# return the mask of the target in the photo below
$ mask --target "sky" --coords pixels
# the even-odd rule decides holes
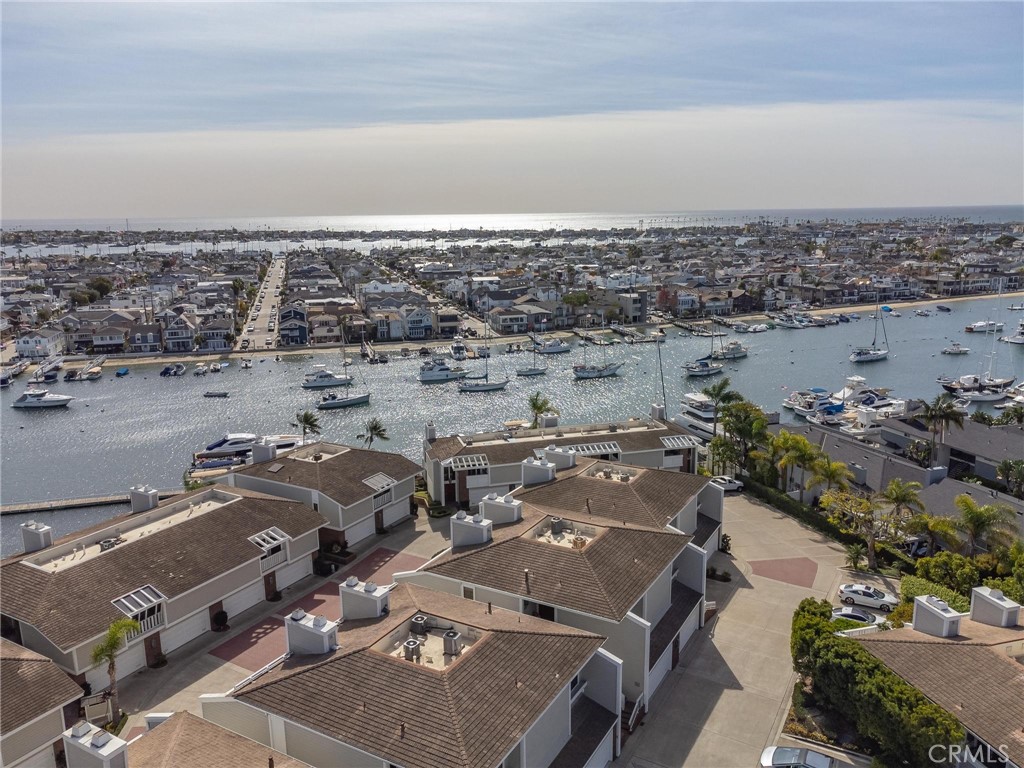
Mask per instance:
[[[113,2],[2,2],[2,131],[0,212],[5,220],[38,218],[260,216],[428,213],[599,212],[1016,204],[1024,203],[1024,3],[1018,2],[722,2],[586,3]]]

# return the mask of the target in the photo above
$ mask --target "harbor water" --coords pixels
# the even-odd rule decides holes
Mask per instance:
[[[282,357],[256,352],[252,369],[242,369],[236,357],[222,373],[193,376],[159,377],[163,364],[108,363],[101,380],[48,385],[51,390],[76,397],[68,408],[37,410],[12,409],[9,405],[27,388],[27,373],[1,394],[2,442],[0,501],[6,503],[124,493],[132,484],[145,483],[161,488],[179,487],[193,454],[226,433],[290,434],[296,413],[314,407],[321,393],[299,387],[304,375],[317,363],[341,371],[339,349]],[[499,428],[505,420],[528,419],[527,397],[539,389],[560,411],[563,422],[580,423],[645,416],[662,397],[656,348],[660,346],[669,414],[677,413],[681,394],[707,386],[717,378],[683,378],[681,365],[710,352],[712,340],[670,327],[665,344],[621,344],[586,349],[590,362],[611,361],[626,363],[614,379],[575,381],[570,368],[585,354],[573,337],[571,353],[546,356],[547,376],[517,379],[513,371],[532,363],[529,353],[504,354],[505,344],[493,339],[490,377],[512,379],[505,392],[459,394],[455,383],[424,385],[416,381],[420,358],[393,355],[389,364],[367,366],[350,347],[352,392],[371,391],[370,405],[318,413],[323,440],[356,445],[367,417],[381,418],[391,439],[373,445],[421,461],[423,424],[432,419],[441,435]],[[767,410],[778,411],[789,390],[817,386],[838,391],[847,375],[862,374],[872,385],[890,387],[896,396],[931,399],[941,391],[936,376],[986,372],[1024,379],[1024,346],[997,342],[992,335],[964,333],[966,324],[992,318],[1004,322],[1009,336],[1024,313],[1005,310],[1021,298],[991,297],[951,303],[952,312],[923,317],[894,304],[903,316],[885,320],[890,352],[888,360],[858,365],[847,360],[852,347],[870,344],[875,324],[864,311],[859,321],[824,327],[727,336],[750,347],[749,357],[725,364],[733,388]],[[59,534],[71,532],[113,512],[73,510],[47,515]],[[18,515],[2,519],[3,554],[19,550]],[[969,355],[953,357],[940,354],[954,340],[972,349]],[[207,390],[228,390],[228,398],[203,398]],[[483,360],[461,363],[474,372],[483,372]],[[123,364],[131,373],[120,379],[112,374]],[[782,411],[782,421],[793,418],[790,411]]]

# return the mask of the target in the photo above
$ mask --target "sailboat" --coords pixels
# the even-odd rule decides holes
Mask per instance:
[[[548,369],[547,366],[538,366],[536,358],[537,354],[535,346],[532,351],[533,357],[533,362],[532,366],[520,369],[516,369],[516,375],[522,377],[529,377],[542,375],[546,374]]]
[[[993,374],[998,352],[995,335],[993,333],[989,359],[989,366],[985,377],[979,381],[979,386],[970,390],[962,389],[955,392],[957,396],[969,402],[996,402],[1006,399],[1009,395],[1008,389],[1012,384],[1012,378],[1008,383],[1004,384],[1007,380],[994,379]],[[999,289],[1000,299],[1002,283],[1000,282]]]
[[[370,394],[368,386],[363,375],[361,365],[359,369],[360,382],[365,392],[343,396],[335,392],[325,393],[315,407],[319,410],[326,410],[346,408],[354,406],[369,404]],[[345,359],[344,332],[342,335],[342,352],[343,360]]]
[[[712,334],[711,339],[711,354],[705,357],[683,365],[685,375],[689,377],[699,377],[715,375],[721,373],[724,369],[724,364],[712,361],[712,356],[715,351],[714,342],[714,337]]]
[[[855,348],[849,357],[850,361],[855,363],[864,362],[873,362],[885,359],[888,355],[888,343],[884,323],[884,315],[879,309],[877,295],[876,291],[876,307],[873,339],[870,347],[861,347]],[[884,346],[879,347],[877,341],[878,325],[881,320],[884,342]]]
[[[602,348],[602,365],[593,365],[587,363],[587,346],[584,347],[584,360],[582,364],[573,365],[573,373],[576,379],[591,379],[608,378],[617,375],[618,370],[622,367],[623,363],[608,363],[606,349],[608,344],[601,344]],[[602,331],[604,330],[604,326],[602,322]]]
[[[487,392],[504,390],[511,381],[507,378],[501,381],[496,381],[492,382],[488,380],[489,372],[489,363],[490,355],[484,356],[485,367],[483,376],[472,380],[468,377],[459,383],[458,388],[460,392],[468,393]],[[490,333],[485,333],[485,345],[488,338]]]

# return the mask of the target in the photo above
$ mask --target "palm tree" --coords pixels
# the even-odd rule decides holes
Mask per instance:
[[[953,501],[961,516],[955,523],[956,529],[965,536],[964,548],[968,556],[973,557],[979,552],[979,541],[984,540],[990,545],[1008,544],[1015,532],[1015,515],[1007,505],[997,504],[979,505],[969,494],[960,494]]]
[[[737,402],[742,400],[742,396],[737,392],[729,388],[731,383],[729,377],[724,377],[713,384],[703,388],[700,392],[709,399],[714,407],[713,414],[713,435],[717,435],[717,425],[719,410],[722,406]]]
[[[303,441],[308,433],[312,435],[320,435],[321,431],[319,421],[317,415],[309,409],[303,412],[296,414],[296,422],[292,423],[292,427],[301,428]]]
[[[866,553],[866,548],[864,544],[857,542],[846,546],[846,566],[853,570],[858,570],[863,559]]]
[[[1019,404],[1015,404],[1004,410],[998,420],[998,424],[1013,424],[1020,425],[1024,424],[1024,405]]]
[[[114,621],[109,627],[103,640],[92,649],[91,658],[93,664],[106,663],[110,682],[109,687],[113,721],[118,722],[120,718],[119,696],[117,686],[116,656],[125,644],[127,637],[141,631],[140,622],[128,617]]]
[[[1008,493],[1019,497],[1024,491],[1024,460],[1013,460],[1007,459],[1000,462],[996,469],[998,478],[1002,480],[1006,485]]]
[[[831,490],[833,486],[842,489],[848,488],[849,482],[853,480],[853,474],[844,462],[831,460],[827,455],[822,455],[811,465],[812,473],[806,484],[807,489],[823,483],[826,485],[826,491]]]
[[[925,423],[932,434],[931,443],[931,457],[933,461],[936,457],[936,435],[942,436],[951,423],[958,427],[963,428],[963,414],[956,409],[953,399],[947,392],[937,396],[930,404],[926,403],[920,415],[921,420]]]
[[[946,517],[933,515],[923,512],[912,517],[907,524],[907,533],[924,536],[928,543],[927,550],[925,556],[930,557],[934,555],[940,542],[951,547],[958,542],[957,529],[954,519]]]
[[[551,401],[539,391],[529,397],[528,402],[528,407],[532,414],[531,430],[537,428],[541,414],[550,413],[558,414],[559,412],[553,405]]]
[[[922,488],[921,483],[914,481],[904,481],[899,478],[893,478],[882,492],[878,494],[879,501],[886,502],[891,508],[890,514],[893,520],[904,521],[908,513],[924,513],[924,506],[919,497],[919,492]]]
[[[786,482],[783,491],[788,491],[792,480],[793,468],[799,468],[806,470],[818,458],[819,452],[804,436],[800,435],[787,433],[784,429],[778,434],[783,452],[778,466],[785,471]],[[803,501],[804,485],[800,485],[800,501]]]
[[[390,439],[386,428],[381,420],[377,417],[370,417],[364,424],[364,432],[356,436],[358,440],[362,440],[365,448],[370,448],[375,440],[380,440],[385,441]]]

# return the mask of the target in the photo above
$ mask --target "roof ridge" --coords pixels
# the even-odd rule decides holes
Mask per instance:
[[[592,550],[589,546],[579,551],[584,562],[600,592],[605,601],[607,611],[610,616],[618,614],[614,607],[610,596],[605,588],[603,581],[599,578],[590,561],[589,556]]]
[[[454,741],[461,757],[464,765],[470,765],[469,757],[467,748],[461,725],[456,717],[457,713],[454,694],[451,689],[451,676],[443,673],[448,670],[443,670],[441,677],[443,694],[449,710],[450,721],[453,726],[452,731],[454,735]]]

